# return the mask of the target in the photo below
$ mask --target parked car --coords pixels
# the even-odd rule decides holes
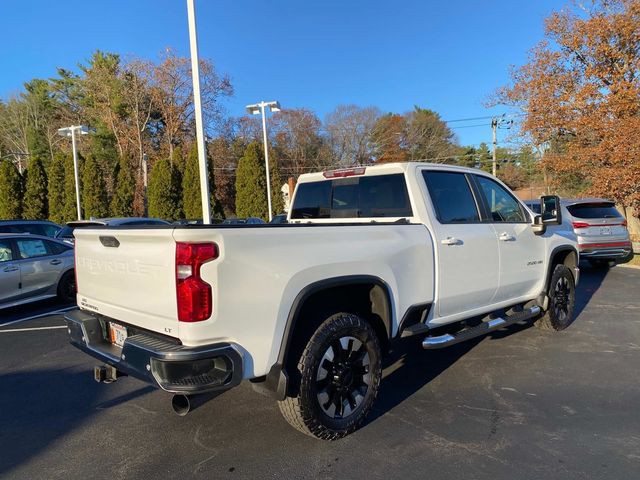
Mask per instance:
[[[59,225],[53,222],[45,220],[0,220],[0,233],[27,233],[45,236],[53,238],[59,232],[62,227]]]
[[[257,390],[274,395],[285,418],[296,430],[330,441],[355,431],[372,409],[380,387],[382,358],[394,343],[417,337],[425,350],[446,347],[514,323],[532,320],[544,330],[563,330],[572,323],[579,272],[576,240],[546,228],[559,222],[559,215],[545,219],[529,211],[503,183],[483,171],[455,166],[420,163],[397,163],[300,175],[286,228],[268,224],[253,230],[240,225],[198,227],[172,225],[142,230],[116,228],[79,230],[76,234],[79,309],[65,313],[71,344],[102,362],[93,371],[95,380],[111,382],[126,373],[173,394],[172,405],[177,414],[188,414],[193,394],[230,389],[249,379]],[[550,211],[560,211],[558,196],[543,198]]]
[[[224,220],[221,224],[228,225],[244,225],[249,224],[253,225],[262,224],[266,224],[266,222],[260,218],[254,217],[249,217],[247,218],[229,218]]]
[[[581,259],[586,259],[593,267],[605,267],[613,263],[626,263],[632,256],[632,246],[625,217],[615,208],[615,203],[608,200],[596,198],[585,198],[581,199],[561,199],[562,222],[573,231],[576,236]],[[541,213],[541,205],[537,202],[527,202],[528,206],[536,213]]]
[[[124,217],[120,218],[110,218],[90,220],[84,220],[69,222],[63,227],[61,229],[56,236],[56,238],[71,244],[75,243],[74,233],[75,229],[80,228],[96,227],[115,226],[132,226],[169,225],[170,223],[164,220],[154,218],[138,217]]]
[[[274,224],[288,223],[287,222],[287,215],[286,213],[282,213],[282,214],[275,215],[269,223]]]
[[[63,302],[71,302],[75,300],[74,254],[72,247],[65,243],[45,236],[26,234],[13,234],[0,234],[0,309],[19,305],[58,296]]]

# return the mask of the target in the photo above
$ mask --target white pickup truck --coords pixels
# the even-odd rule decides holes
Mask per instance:
[[[514,323],[532,319],[545,329],[562,330],[572,322],[579,258],[574,235],[562,230],[558,197],[543,197],[544,221],[515,197],[504,184],[480,170],[422,163],[400,163],[314,173],[300,176],[287,224],[249,225],[204,225],[90,228],[76,230],[77,309],[66,314],[71,343],[106,364],[94,369],[95,380],[109,382],[128,374],[174,394],[172,404],[177,413],[186,414],[198,394],[232,388],[247,379],[259,390],[273,393],[285,418],[299,431],[324,439],[337,439],[357,429],[379,395],[382,356],[404,338],[419,336],[425,349],[442,348]]]

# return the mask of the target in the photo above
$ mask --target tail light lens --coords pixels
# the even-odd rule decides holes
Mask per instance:
[[[572,224],[573,228],[577,229],[584,228],[588,228],[590,225],[588,223],[584,222],[572,222]]]
[[[191,243],[177,242],[176,247],[176,284],[178,319],[183,322],[196,322],[206,320],[211,316],[213,309],[212,289],[210,285],[201,279],[200,271],[203,264],[218,257],[218,249],[214,243]]]
[[[622,226],[626,228],[628,225],[627,219],[624,219],[621,225]]]

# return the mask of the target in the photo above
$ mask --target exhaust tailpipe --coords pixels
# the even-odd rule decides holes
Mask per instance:
[[[172,408],[175,413],[180,416],[185,416],[189,413],[215,397],[216,397],[223,392],[210,392],[206,393],[191,395],[179,394],[175,394],[172,396],[171,403]]]
[[[172,396],[171,405],[175,413],[180,416],[186,416],[191,410],[191,402],[188,396],[180,394],[176,394]]]

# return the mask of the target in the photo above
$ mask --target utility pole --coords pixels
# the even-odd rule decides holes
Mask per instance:
[[[491,121],[492,135],[492,173],[495,177],[497,173],[497,133],[498,119],[494,117]]]
[[[491,121],[492,135],[492,144],[493,148],[492,163],[492,173],[495,177],[497,173],[497,128],[504,125],[508,130],[513,124],[513,120],[506,120],[504,113],[501,117],[493,117]]]

